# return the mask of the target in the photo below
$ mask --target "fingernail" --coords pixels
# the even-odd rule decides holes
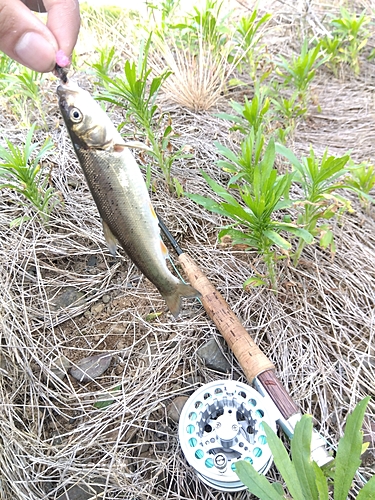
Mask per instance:
[[[37,33],[33,32],[27,32],[20,38],[15,47],[15,52],[18,57],[20,62],[26,66],[35,70],[36,71],[44,72],[52,70],[55,64],[55,49],[44,37]]]

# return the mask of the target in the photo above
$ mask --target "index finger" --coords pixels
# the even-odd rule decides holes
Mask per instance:
[[[79,3],[78,0],[43,0],[45,8],[48,14],[47,21],[47,26],[56,39],[59,50],[63,50],[66,55],[70,57],[76,43],[78,36],[80,25]]]

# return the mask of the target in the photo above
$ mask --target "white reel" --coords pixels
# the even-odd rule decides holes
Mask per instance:
[[[231,492],[240,491],[246,488],[240,480],[234,471],[236,462],[240,460],[250,461],[259,473],[266,474],[272,463],[272,456],[263,427],[264,420],[276,432],[276,424],[275,419],[270,418],[270,412],[265,398],[257,391],[245,384],[231,380],[222,380],[206,384],[192,394],[183,407],[179,422],[179,438],[182,449],[187,461],[196,471],[198,475],[204,483],[218,490]]]

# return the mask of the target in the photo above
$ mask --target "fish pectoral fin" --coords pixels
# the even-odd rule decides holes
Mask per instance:
[[[127,141],[122,144],[115,144],[114,147],[114,151],[119,152],[123,151],[126,148],[131,148],[138,149],[144,151],[152,152],[152,149],[145,144],[139,141]]]
[[[103,231],[105,239],[107,243],[110,253],[114,256],[116,256],[116,252],[118,241],[116,237],[114,236],[106,222],[102,220]]]
[[[161,294],[166,302],[169,309],[173,316],[177,318],[180,312],[182,303],[182,298],[196,297],[197,298],[201,297],[201,294],[194,288],[190,285],[186,284],[182,283],[177,284],[175,289],[173,293],[169,294]]]

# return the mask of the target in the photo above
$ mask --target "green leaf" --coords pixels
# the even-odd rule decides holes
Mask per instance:
[[[216,194],[222,198],[228,203],[236,207],[240,207],[239,203],[234,199],[232,195],[230,195],[226,189],[215,181],[209,176],[205,172],[201,171],[202,175],[211,188]]]
[[[250,247],[258,248],[258,241],[253,238],[247,234],[239,230],[231,228],[225,228],[220,231],[218,235],[218,239],[221,240],[225,236],[230,236],[232,240],[232,245],[240,244],[247,245]]]
[[[263,422],[269,446],[273,455],[275,464],[282,476],[288,488],[288,489],[294,500],[307,500],[304,496],[298,479],[298,475],[294,466],[283,444],[269,425],[265,422]]]
[[[245,281],[242,286],[245,290],[248,287],[252,287],[263,286],[267,284],[268,283],[264,280],[258,277],[251,277],[246,280]]]
[[[315,472],[315,482],[318,494],[318,499],[321,500],[328,500],[329,498],[328,486],[327,479],[322,470],[314,461],[312,464]]]
[[[313,425],[311,417],[307,415],[303,415],[300,421],[297,422],[292,440],[291,441],[291,450],[293,463],[298,473],[298,478],[305,498],[311,500],[319,500],[317,488],[315,482],[315,472],[311,456],[311,442]]]
[[[303,239],[306,243],[310,244],[313,243],[314,239],[313,235],[308,231],[302,228],[296,227],[295,225],[286,223],[282,224],[278,223],[277,226],[279,229],[283,229]]]
[[[334,500],[346,500],[351,487],[353,478],[361,462],[360,457],[362,448],[363,436],[361,429],[364,416],[370,397],[367,397],[358,403],[353,411],[347,418],[344,436],[340,439],[337,450],[336,459],[336,466],[334,484]]]
[[[257,496],[261,500],[283,500],[285,497],[278,492],[271,484],[264,475],[259,474],[250,463],[241,460],[236,462],[235,471],[242,482],[248,488],[250,492]]]
[[[357,496],[357,500],[375,500],[375,476],[374,476],[370,478],[370,479],[360,491]]]
[[[272,486],[280,495],[284,496],[284,492],[282,484],[278,482],[274,482],[273,484],[272,482]]]
[[[276,232],[272,230],[264,230],[264,235],[280,247],[286,250],[288,250],[291,248],[291,244]]]
[[[328,230],[324,230],[322,235],[320,238],[320,246],[325,249],[326,248],[334,241],[334,239],[332,231]]]
[[[109,406],[115,402],[115,399],[111,399],[107,400],[101,400],[97,401],[94,403],[94,407],[98,409],[103,409]],[[121,391],[121,385],[117,385],[119,386],[115,386],[111,391],[112,392],[116,392]]]
[[[197,194],[189,193],[185,193],[186,196],[190,199],[202,206],[206,209],[214,213],[216,213],[222,215],[227,215],[226,211],[222,209],[221,205],[215,201],[210,198],[205,197]]]
[[[233,218],[237,222],[247,224],[250,226],[256,225],[257,221],[253,214],[248,212],[239,205],[238,206],[234,206],[230,204],[226,203],[222,203],[221,205],[228,215]]]

